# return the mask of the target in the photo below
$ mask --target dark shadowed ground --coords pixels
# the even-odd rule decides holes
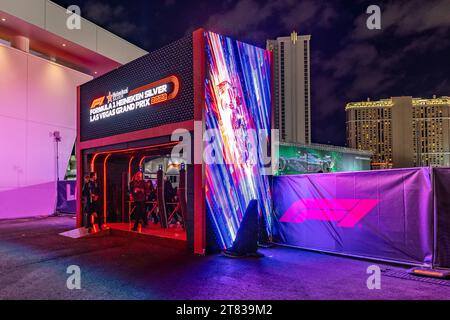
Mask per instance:
[[[0,221],[0,299],[450,299],[450,287],[383,276],[381,280],[381,290],[368,290],[366,284],[367,277],[366,268],[374,262],[357,260],[286,248],[276,248],[261,250],[267,256],[262,259],[232,260],[219,255],[197,257],[171,249],[150,245],[139,240],[111,236],[95,239],[75,240],[57,235],[74,227],[74,220],[68,217],[9,221]],[[66,284],[67,277],[66,270],[69,265],[78,265],[82,272],[82,289],[73,291],[67,289]],[[383,268],[402,269],[398,267],[380,265]]]

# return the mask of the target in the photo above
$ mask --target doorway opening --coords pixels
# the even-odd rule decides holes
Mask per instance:
[[[85,152],[85,158],[90,172],[97,172],[99,188],[101,192],[98,217],[113,231],[137,234],[144,236],[172,239],[187,242],[187,236],[186,230],[188,205],[188,171],[181,159],[171,158],[171,150],[176,143],[166,143],[140,147],[115,150]],[[136,204],[131,195],[130,184],[136,172],[142,172],[145,184],[145,220],[149,224],[141,223],[136,233],[132,231],[136,216]]]

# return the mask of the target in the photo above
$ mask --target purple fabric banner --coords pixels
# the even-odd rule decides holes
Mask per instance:
[[[63,213],[76,214],[76,198],[77,200],[76,191],[76,181],[58,181],[58,186],[57,211]]]
[[[275,217],[273,234],[275,243],[309,249],[412,264],[432,264],[433,212],[432,186],[429,168],[386,170],[328,174],[321,174],[273,177],[273,194]]]

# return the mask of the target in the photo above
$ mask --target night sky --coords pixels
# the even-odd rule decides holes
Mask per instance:
[[[152,0],[107,0],[53,0],[64,7],[74,4],[79,5],[82,11],[82,16],[130,41],[148,51],[152,51],[184,36],[199,27],[227,35],[258,46],[265,47],[266,39],[289,35],[294,29],[300,34],[311,34],[312,76],[312,120],[313,142],[345,145],[345,104],[350,101],[386,98],[403,95],[423,97],[450,95],[450,0],[396,0],[392,1],[334,0],[296,0],[264,1],[246,0],[200,1]],[[371,31],[366,28],[367,7],[373,4],[380,5],[382,12],[382,29]]]

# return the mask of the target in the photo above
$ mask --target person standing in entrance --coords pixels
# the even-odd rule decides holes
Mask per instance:
[[[100,230],[102,230],[102,226],[103,220],[99,215],[99,207],[100,189],[98,185],[97,179],[97,175],[95,172],[91,172],[89,177],[90,177],[89,181],[83,191],[87,198],[87,202],[86,206],[88,229],[90,233],[92,230],[92,217],[97,217],[98,225]]]
[[[145,216],[145,188],[146,190],[145,182],[143,179],[143,174],[139,171],[134,175],[133,179],[130,184],[130,188],[132,199],[135,204],[135,222],[134,226],[132,230],[137,232],[139,223],[142,220],[144,226],[146,221]]]
[[[82,197],[83,213],[85,216],[85,226],[88,230],[92,227],[89,209],[89,200],[90,194],[89,189],[90,175],[85,175],[82,190]]]

